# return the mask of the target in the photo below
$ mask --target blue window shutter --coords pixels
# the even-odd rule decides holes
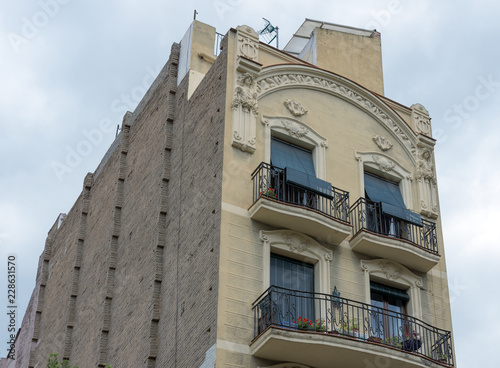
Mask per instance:
[[[374,202],[380,202],[382,205],[382,213],[396,217],[407,222],[421,226],[421,216],[408,210],[405,205],[398,185],[391,182],[367,173],[364,174],[365,185],[365,190],[369,199]]]
[[[273,138],[271,141],[271,161],[272,165],[282,168],[290,167],[294,169],[305,173],[312,176],[315,176],[315,170],[311,151],[307,150]]]
[[[371,282],[370,285],[371,292],[377,293],[385,296],[392,297],[396,299],[402,300],[407,303],[410,299],[410,298],[406,291],[381,284],[373,282]]]
[[[289,143],[272,138],[271,143],[271,163],[275,166],[286,169],[286,181],[326,197],[333,199],[332,194],[332,184],[316,177],[311,151],[293,145]]]

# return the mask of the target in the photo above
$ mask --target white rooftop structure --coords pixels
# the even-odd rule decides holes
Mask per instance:
[[[377,33],[376,30],[369,30],[336,24],[314,20],[306,18],[304,22],[292,37],[283,50],[284,51],[295,56],[299,56],[306,47],[312,36],[315,29],[320,28],[353,34],[370,37]]]

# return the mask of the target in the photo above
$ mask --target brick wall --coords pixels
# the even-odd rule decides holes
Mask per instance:
[[[118,143],[94,175],[90,174],[85,178],[82,192],[60,227],[51,229],[41,261],[37,283],[18,339],[20,346],[17,367],[45,366],[49,353],[56,353],[81,367],[95,367],[110,363],[114,367],[194,367],[203,364],[206,352],[215,344],[222,164],[224,118],[226,57],[221,55],[196,92],[187,100],[187,79],[177,88],[176,83],[179,46],[174,44],[169,61],[135,112],[126,114]]]
[[[160,351],[157,367],[198,367],[205,361],[205,353],[216,343],[216,329],[219,264],[220,227],[224,118],[227,53],[223,51],[218,57],[209,72],[188,101],[186,100],[187,78],[181,83],[177,92],[176,115],[173,127],[172,172],[169,188],[167,243],[165,250],[164,282],[162,292],[162,312],[160,321],[159,346]]]

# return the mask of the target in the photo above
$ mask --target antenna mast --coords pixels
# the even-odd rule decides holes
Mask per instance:
[[[270,21],[265,18],[262,18],[265,22],[264,28],[261,30],[257,32],[260,36],[261,35],[266,43],[269,44],[275,40],[276,40],[276,48],[279,48],[279,40],[278,33],[279,29],[277,26],[273,26],[270,22]]]

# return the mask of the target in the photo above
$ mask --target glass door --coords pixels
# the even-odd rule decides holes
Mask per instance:
[[[276,310],[277,324],[289,327],[295,327],[303,329],[312,329],[315,320],[314,309],[314,265],[302,262],[279,255],[271,254],[271,270],[270,281],[272,286],[288,289],[284,290],[278,289],[273,293],[272,302]]]

